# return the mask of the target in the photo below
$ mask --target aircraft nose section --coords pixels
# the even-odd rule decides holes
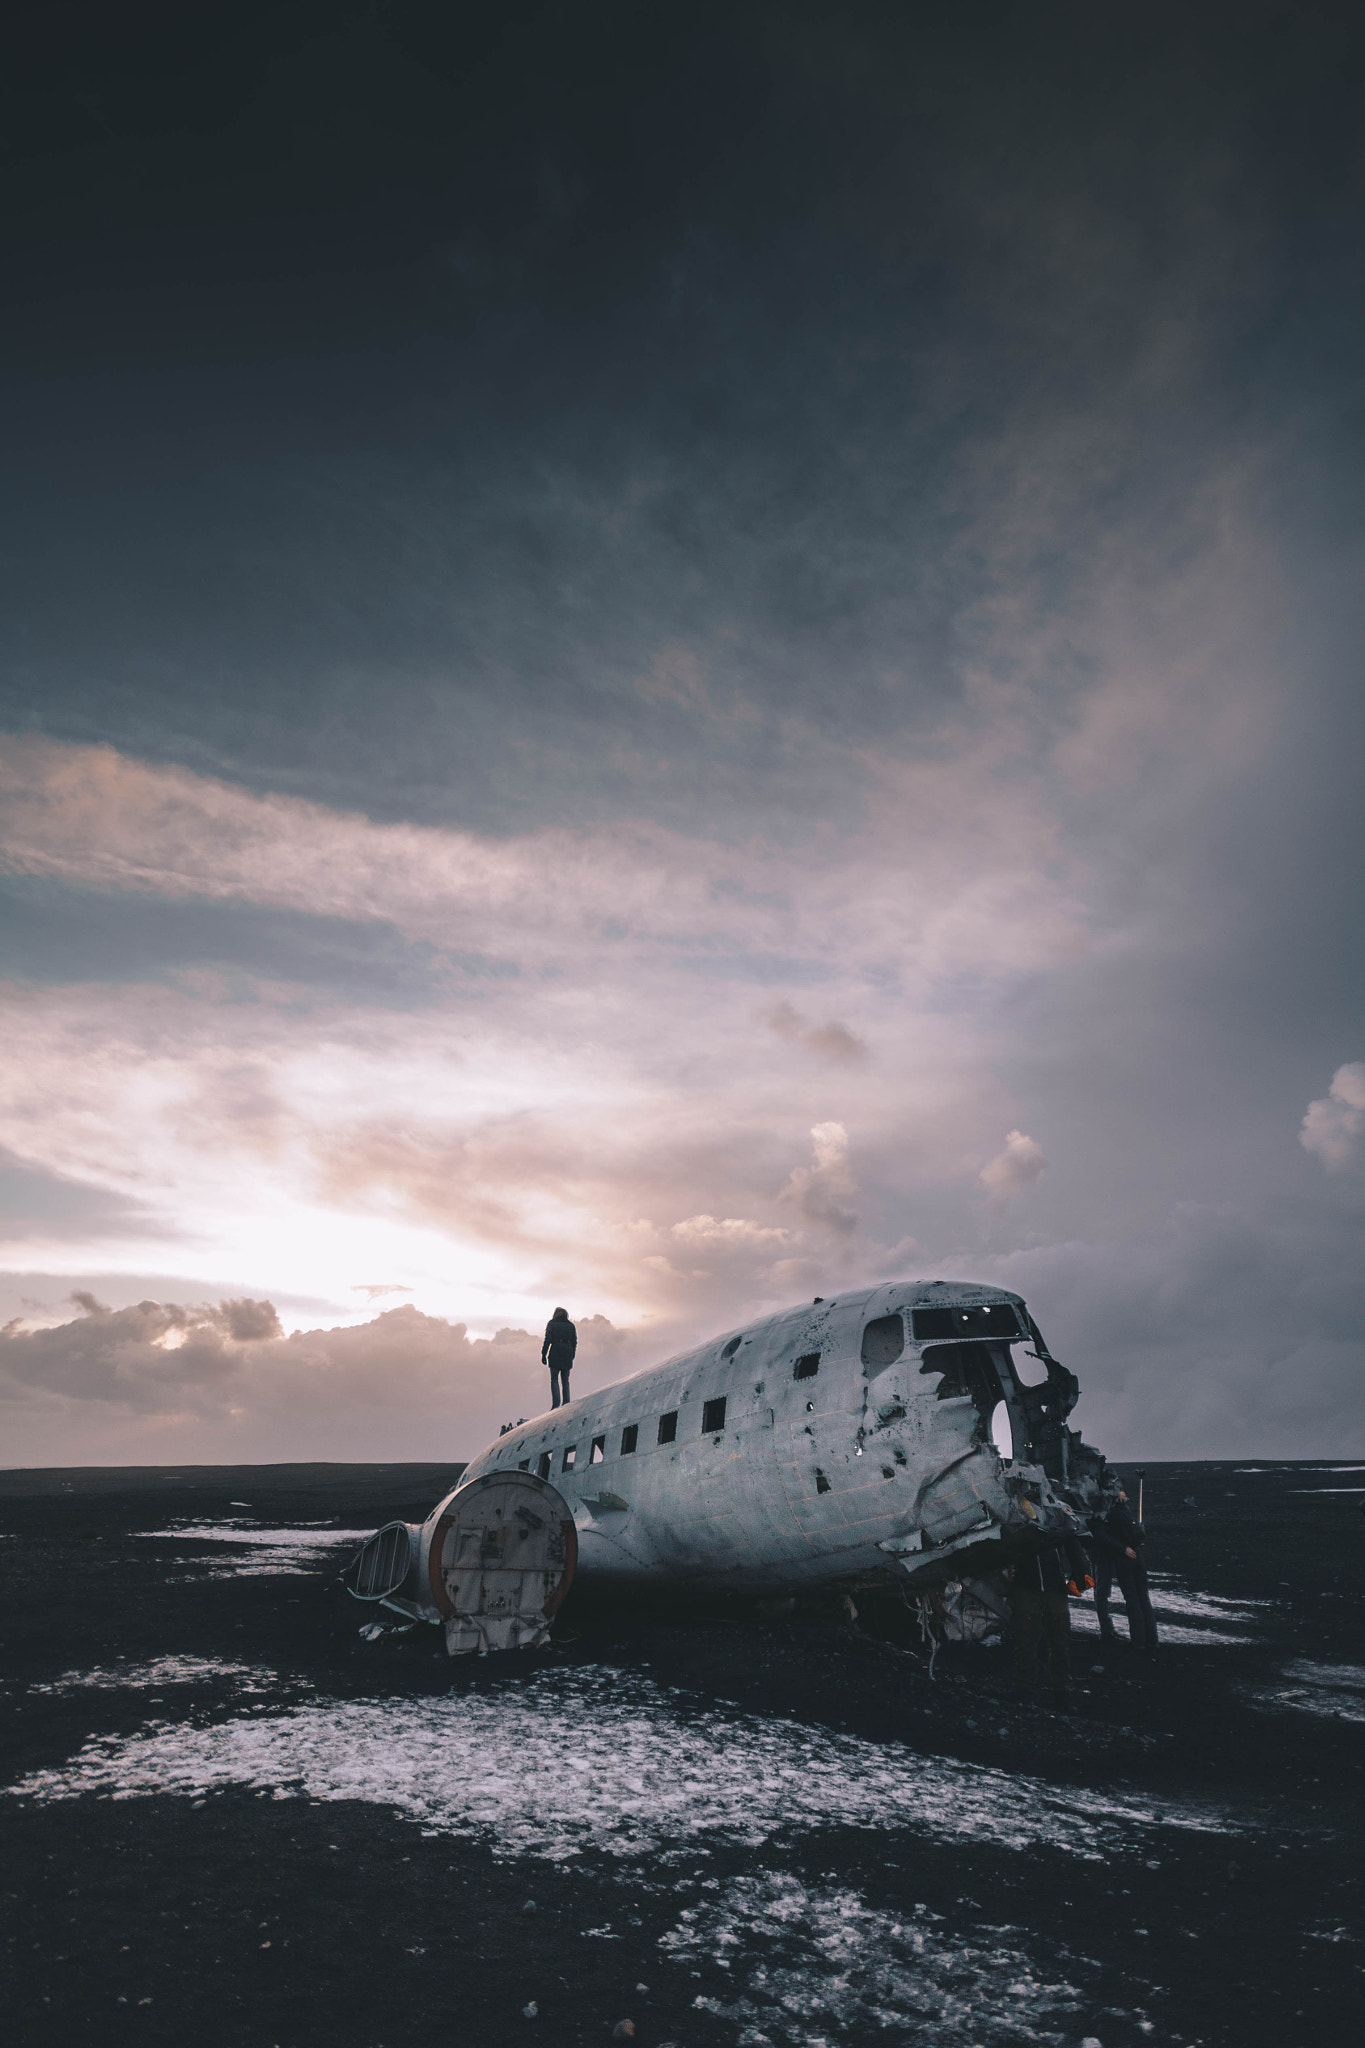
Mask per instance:
[[[1011,1505],[1000,1486],[1000,1457],[993,1444],[974,1447],[933,1479],[921,1491],[917,1505],[919,1523],[937,1545],[948,1543],[971,1530],[1003,1521]]]

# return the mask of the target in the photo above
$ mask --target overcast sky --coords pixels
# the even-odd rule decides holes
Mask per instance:
[[[1360,22],[1340,6],[516,6],[275,4],[267,10],[36,10],[7,69],[0,588],[1,1416],[6,1464],[470,1455],[500,1423],[544,1406],[537,1333],[559,1302],[581,1323],[581,1390],[778,1306],[891,1277],[973,1277],[1018,1288],[1083,1387],[1084,1433],[1117,1458],[1365,1454],[1365,802],[1364,132]]]

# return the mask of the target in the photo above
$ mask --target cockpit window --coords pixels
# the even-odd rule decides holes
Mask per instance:
[[[897,1313],[877,1318],[866,1325],[862,1334],[861,1357],[863,1365],[874,1372],[896,1362],[903,1354],[905,1339],[902,1317]]]
[[[912,1311],[913,1333],[917,1341],[963,1337],[995,1336],[1017,1338],[1021,1333],[1019,1318],[1011,1303],[988,1303],[984,1304],[948,1307],[917,1308]]]

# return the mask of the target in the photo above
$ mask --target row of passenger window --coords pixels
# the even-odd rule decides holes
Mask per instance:
[[[703,1434],[724,1428],[726,1404],[725,1396],[705,1404],[703,1412]],[[660,1415],[657,1427],[657,1444],[662,1445],[676,1441],[678,1411],[674,1410]],[[634,1423],[623,1426],[619,1450],[621,1456],[633,1455],[638,1449],[639,1425]],[[605,1433],[591,1438],[588,1463],[594,1465],[603,1462],[607,1454]],[[578,1445],[564,1447],[561,1454],[560,1473],[576,1470]],[[536,1467],[539,1478],[550,1479],[555,1453],[547,1451],[540,1454]],[[530,1470],[531,1459],[520,1461],[519,1470]]]
[[[701,1435],[711,1435],[724,1430],[727,1410],[727,1396],[718,1396],[703,1403]],[[673,1444],[677,1437],[678,1410],[672,1410],[659,1415],[657,1427],[657,1445]],[[798,1381],[812,1377],[818,1372],[821,1354],[816,1352],[800,1356],[794,1363],[793,1378]],[[634,1455],[638,1449],[639,1425],[632,1423],[622,1428],[619,1456]],[[588,1465],[595,1465],[604,1461],[607,1454],[605,1433],[591,1438]],[[564,1448],[560,1455],[560,1473],[569,1473],[577,1468],[577,1443]],[[537,1475],[544,1480],[551,1478],[555,1453],[545,1450],[536,1461]],[[529,1457],[519,1462],[518,1470],[530,1471],[532,1461]]]

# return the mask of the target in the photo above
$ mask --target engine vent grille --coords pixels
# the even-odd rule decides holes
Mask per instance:
[[[408,1575],[412,1560],[410,1531],[404,1522],[394,1522],[381,1529],[367,1541],[344,1575],[348,1587],[354,1596],[363,1600],[379,1600],[396,1593]]]

